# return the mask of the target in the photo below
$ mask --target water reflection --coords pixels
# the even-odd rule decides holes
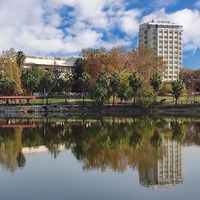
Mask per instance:
[[[181,145],[200,144],[200,122],[198,119],[184,118],[152,118],[144,117],[140,118],[113,118],[91,119],[0,119],[0,165],[9,171],[13,172],[18,168],[23,168],[26,164],[26,155],[32,153],[50,152],[55,159],[60,152],[69,148],[77,160],[81,161],[83,169],[87,171],[92,170],[99,170],[104,171],[109,168],[120,173],[122,173],[129,168],[137,169],[139,173],[140,184],[149,187],[165,187],[183,182],[182,157]]]
[[[139,170],[140,184],[145,186],[152,187],[157,187],[161,188],[163,187],[172,186],[183,182],[183,178],[182,159],[182,153],[181,144],[177,141],[175,141],[163,138],[163,142],[162,145],[165,150],[165,153],[164,153],[162,158],[157,160],[157,161],[153,167],[148,169],[144,172]]]

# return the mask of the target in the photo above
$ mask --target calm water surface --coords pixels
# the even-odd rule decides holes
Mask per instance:
[[[136,118],[68,119],[0,119],[0,199],[5,200],[23,200],[27,199],[32,200],[62,200],[66,199],[71,200],[141,200],[169,199],[194,200],[199,199],[200,191],[200,119],[175,117],[165,118],[155,118],[142,117]]]

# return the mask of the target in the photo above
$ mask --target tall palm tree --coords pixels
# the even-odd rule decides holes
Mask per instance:
[[[141,85],[142,85],[140,76],[136,73],[134,73],[130,75],[129,78],[129,84],[132,89],[133,94],[134,98],[134,105],[136,102],[136,98],[138,91],[141,87]]]
[[[21,68],[21,67],[24,62],[26,57],[24,53],[22,51],[18,51],[16,57],[16,61],[18,66]]]
[[[156,103],[156,98],[160,89],[162,82],[162,75],[159,73],[157,72],[153,74],[152,75],[150,78],[150,84],[152,87],[154,91],[154,100]]]

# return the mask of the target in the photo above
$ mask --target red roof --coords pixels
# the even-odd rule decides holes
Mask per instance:
[[[0,96],[0,99],[5,99],[3,100],[8,99],[36,99],[36,96]]]

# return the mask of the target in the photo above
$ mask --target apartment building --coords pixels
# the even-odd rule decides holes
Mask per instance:
[[[165,67],[163,76],[163,80],[165,81],[169,81],[178,79],[180,70],[182,66],[182,36],[183,26],[169,22],[170,21],[158,21],[152,20],[152,21],[140,25],[139,30],[139,44],[146,46],[148,46],[152,48],[157,56],[159,56],[163,58],[165,63]]]

